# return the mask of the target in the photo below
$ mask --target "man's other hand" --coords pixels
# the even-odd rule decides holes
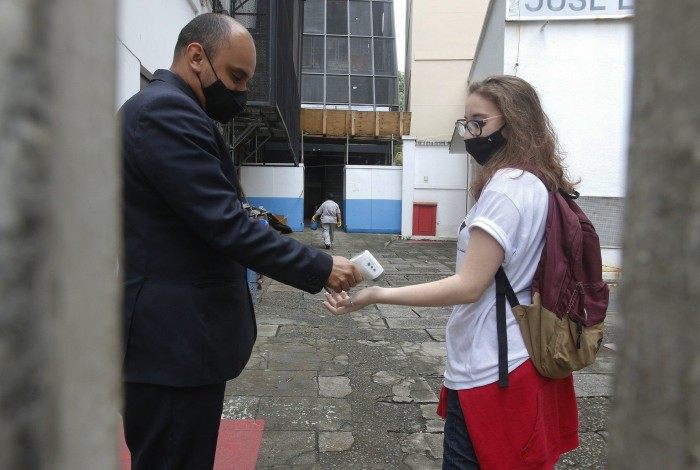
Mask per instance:
[[[346,258],[341,256],[333,256],[333,265],[332,270],[326,284],[327,287],[336,292],[346,291],[363,281],[363,276],[353,263]]]

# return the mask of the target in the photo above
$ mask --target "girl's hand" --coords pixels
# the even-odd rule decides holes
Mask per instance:
[[[377,294],[381,288],[377,286],[371,286],[360,291],[350,296],[347,292],[343,291],[339,293],[326,293],[326,299],[323,304],[325,308],[335,315],[340,315],[353,312],[361,309],[370,304],[376,303],[377,299]]]

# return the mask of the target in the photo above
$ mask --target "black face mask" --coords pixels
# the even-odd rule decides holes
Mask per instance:
[[[245,108],[247,100],[247,91],[236,91],[228,89],[219,78],[211,63],[205,51],[203,52],[208,61],[213,72],[217,79],[214,83],[206,87],[202,85],[201,80],[198,76],[206,102],[205,110],[208,116],[217,121],[223,124],[227,123],[235,116],[241,113]]]
[[[506,140],[502,134],[503,126],[499,130],[486,137],[477,137],[465,140],[465,146],[467,151],[475,160],[479,165],[484,166],[491,158],[506,142]]]

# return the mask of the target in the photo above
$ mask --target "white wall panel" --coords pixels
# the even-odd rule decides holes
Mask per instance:
[[[416,151],[415,174],[415,186],[424,188],[463,189],[467,188],[468,162],[468,156],[466,153],[460,154],[448,154],[448,146],[417,146]]]
[[[415,147],[414,154],[415,164],[413,202],[437,202],[436,227],[436,237],[443,238],[455,238],[457,229],[462,221],[466,214],[468,182],[468,156],[464,154],[449,154],[448,146],[436,146],[420,145]]]
[[[371,169],[363,168],[358,168],[351,166],[347,166],[345,172],[346,186],[345,195],[345,199],[372,199],[372,176]]]
[[[623,197],[625,193],[626,158],[628,142],[629,115],[631,107],[632,45],[632,19],[621,20],[550,22],[545,25],[538,23],[506,24],[504,73],[516,73],[534,85],[541,96],[545,110],[556,128],[571,176],[583,179],[578,191],[587,196]]]
[[[117,72],[116,95],[116,108],[118,109],[123,103],[140,90],[140,63],[137,57],[119,41],[117,41]]]
[[[140,61],[147,70],[152,72],[160,68],[169,68],[172,61],[173,51],[179,32],[198,12],[197,2],[191,2],[187,0],[121,0],[119,4],[118,21],[118,38]]]
[[[303,198],[304,182],[304,167],[301,165],[297,167],[250,166],[242,166],[241,173],[241,181],[245,192],[248,197],[302,198]]]
[[[395,166],[346,166],[346,199],[370,199],[393,200],[401,200],[402,176],[402,168]]]

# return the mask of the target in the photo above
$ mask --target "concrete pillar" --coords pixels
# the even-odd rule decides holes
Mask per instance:
[[[411,136],[403,136],[403,154],[402,195],[401,233],[402,237],[412,237],[412,232],[413,209],[415,180],[416,137]]]
[[[623,264],[620,301],[623,329],[616,372],[614,406],[610,422],[610,469],[700,469],[700,314],[700,184],[700,102],[697,91],[698,71],[700,67],[700,42],[688,39],[697,35],[697,26],[700,22],[700,4],[694,0],[674,0],[672,7],[665,0],[649,0],[636,3],[634,86],[628,172],[628,196],[625,209]]]
[[[117,311],[119,286],[115,273],[120,230],[117,217],[119,182],[114,113],[115,81],[115,1],[86,2],[77,0],[5,0],[0,5],[0,123],[0,332],[0,469],[116,469],[119,392],[119,319]]]

